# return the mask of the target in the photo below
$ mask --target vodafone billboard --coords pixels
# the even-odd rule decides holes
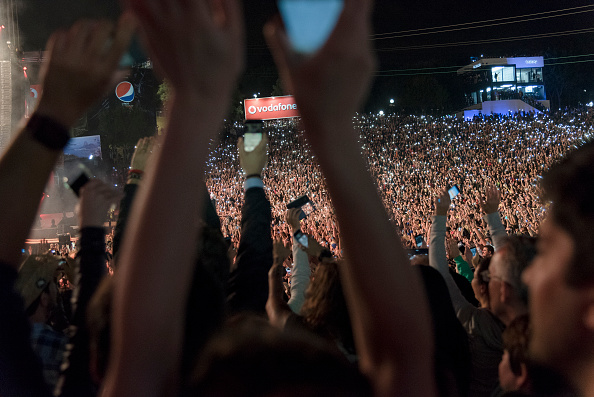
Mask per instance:
[[[244,100],[245,120],[266,120],[287,118],[298,117],[299,115],[295,101],[293,96],[282,96],[278,97],[272,97],[248,99]]]

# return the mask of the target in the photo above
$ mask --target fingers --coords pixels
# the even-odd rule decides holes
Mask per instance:
[[[136,27],[136,20],[133,14],[129,12],[125,12],[119,19],[111,47],[106,58],[106,64],[110,67],[115,69],[127,48],[129,47],[131,39]]]
[[[291,49],[291,45],[282,25],[282,22],[279,16],[276,16],[267,23],[264,27],[263,33],[268,46],[273,56],[275,62],[288,91],[293,93],[293,89],[291,75],[291,66],[296,64],[297,54]]]
[[[239,35],[243,32],[244,28],[244,23],[243,12],[242,8],[241,3],[236,0],[221,0],[220,5],[225,17],[222,26],[226,29],[233,31],[233,35]]]

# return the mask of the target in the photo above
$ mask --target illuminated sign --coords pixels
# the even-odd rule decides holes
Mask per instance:
[[[128,103],[133,101],[135,94],[134,89],[131,83],[126,81],[124,81],[119,83],[116,87],[115,92],[117,97],[123,102]]]
[[[299,115],[295,101],[293,96],[282,96],[280,97],[269,97],[265,98],[245,99],[244,104],[245,116],[246,120],[267,120],[287,118],[298,117]]]
[[[482,65],[483,64],[479,63],[475,65],[473,65],[474,70],[475,69],[481,67]]]
[[[518,57],[516,58],[507,58],[507,63],[516,65],[517,68],[534,67],[544,67],[544,61],[543,57]]]

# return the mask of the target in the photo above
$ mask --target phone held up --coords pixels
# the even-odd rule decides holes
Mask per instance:
[[[415,235],[415,240],[416,246],[417,248],[421,248],[423,246],[424,240],[422,235],[417,235],[416,237]]]
[[[458,185],[453,185],[448,191],[450,198],[450,199],[454,199],[460,192]]]
[[[80,196],[80,189],[91,179],[92,175],[91,171],[87,167],[82,164],[78,164],[78,169],[80,173],[79,173],[77,177],[71,179],[69,178],[65,178],[65,185],[71,189],[76,195],[76,196]]]
[[[263,132],[264,122],[261,120],[247,120],[245,123],[245,131],[243,135],[244,141],[244,148],[245,152],[252,152],[259,144],[262,140],[263,136]]]
[[[278,8],[282,17],[288,37],[294,50],[299,53],[306,54],[313,54],[323,46],[334,29],[342,11],[344,4],[344,0],[278,0]]]
[[[314,211],[315,211],[315,207],[313,203],[308,197],[309,196],[305,195],[298,198],[292,202],[287,205],[287,209],[296,208],[302,209],[299,215],[299,220],[305,219],[309,215]]]
[[[298,231],[295,233],[294,238],[299,244],[305,248],[309,247],[308,246],[308,236],[300,231]]]

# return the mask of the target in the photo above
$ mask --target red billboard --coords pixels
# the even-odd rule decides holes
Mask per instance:
[[[293,96],[283,96],[279,97],[271,97],[248,99],[244,100],[245,120],[267,120],[287,118],[298,117],[299,115],[295,101]]]

